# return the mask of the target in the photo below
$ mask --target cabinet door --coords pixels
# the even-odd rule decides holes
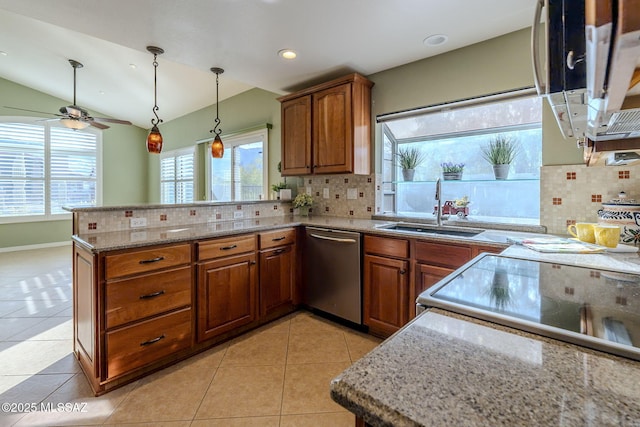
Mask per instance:
[[[312,132],[311,125],[311,96],[307,95],[287,101],[281,103],[281,109],[282,128],[281,159],[281,173],[283,176],[292,175],[306,175],[311,173],[312,158],[311,143]]]
[[[421,293],[429,288],[454,271],[453,269],[421,264],[416,264],[416,273],[414,294],[410,296],[409,307],[409,319],[415,318],[415,300]]]
[[[370,332],[376,335],[387,336],[396,331],[408,321],[407,313],[409,284],[408,261],[387,258],[369,255],[364,256],[364,324],[370,327]]]
[[[351,82],[328,89],[313,94],[313,173],[353,173],[353,132]]]
[[[291,245],[266,251],[260,253],[260,313],[263,317],[280,310],[289,310],[293,308],[292,300],[293,288],[295,275],[294,266],[295,247]]]
[[[255,321],[257,308],[256,299],[256,257],[254,253],[247,254],[203,263],[198,266],[198,342],[203,341]]]

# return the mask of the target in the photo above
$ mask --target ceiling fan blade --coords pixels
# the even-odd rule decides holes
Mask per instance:
[[[90,120],[93,120],[99,122],[104,122],[122,124],[129,125],[133,124],[129,121],[109,118],[95,117],[91,117]]]
[[[4,108],[12,109],[17,110],[31,112],[42,114],[45,114],[60,117],[64,117],[66,116],[58,114],[45,112],[35,110],[25,109],[16,107],[4,106]]]
[[[90,125],[99,129],[108,129],[109,127],[109,126],[102,124],[92,120],[88,120],[88,122]]]

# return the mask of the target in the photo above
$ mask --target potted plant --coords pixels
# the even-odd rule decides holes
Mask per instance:
[[[285,200],[289,200],[291,196],[290,191],[289,189],[289,196],[290,197],[286,198],[282,197],[281,190],[283,190],[288,189],[288,184],[285,182],[281,182],[277,184],[273,184],[272,187],[271,185],[272,191],[276,193],[276,197],[279,201],[280,199]]]
[[[421,164],[425,160],[424,153],[417,147],[405,147],[407,148],[400,147],[396,155],[397,159],[397,164],[401,167],[403,175],[403,179],[406,181],[413,181],[414,176],[415,172],[415,168]]]
[[[298,209],[300,215],[309,216],[309,210],[313,203],[313,199],[311,195],[304,193],[299,193],[294,199],[292,203],[293,207]]]
[[[493,165],[495,180],[506,180],[508,177],[510,166],[514,159],[517,153],[517,148],[514,141],[511,137],[503,135],[498,135],[493,138],[488,145],[482,148],[483,158]]]
[[[457,163],[445,162],[440,165],[442,169],[443,177],[444,180],[461,180],[465,164],[463,163]]]

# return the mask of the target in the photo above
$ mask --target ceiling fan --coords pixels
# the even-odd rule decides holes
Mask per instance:
[[[62,125],[68,128],[78,130],[84,129],[91,126],[101,129],[107,129],[110,127],[100,122],[116,123],[119,124],[131,125],[132,123],[128,121],[108,118],[94,117],[90,116],[88,112],[82,108],[76,105],[76,70],[83,67],[83,64],[70,58],[69,62],[73,68],[73,80],[74,84],[73,101],[73,105],[60,107],[59,112],[62,114],[44,112],[14,107],[4,107],[12,109],[56,116],[59,118],[47,120],[59,120]]]

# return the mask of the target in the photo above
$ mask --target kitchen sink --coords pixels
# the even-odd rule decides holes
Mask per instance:
[[[432,234],[459,237],[473,237],[483,232],[484,230],[470,228],[446,226],[432,226],[424,224],[405,223],[402,222],[398,223],[386,224],[377,226],[376,228],[404,232],[422,234]]]

